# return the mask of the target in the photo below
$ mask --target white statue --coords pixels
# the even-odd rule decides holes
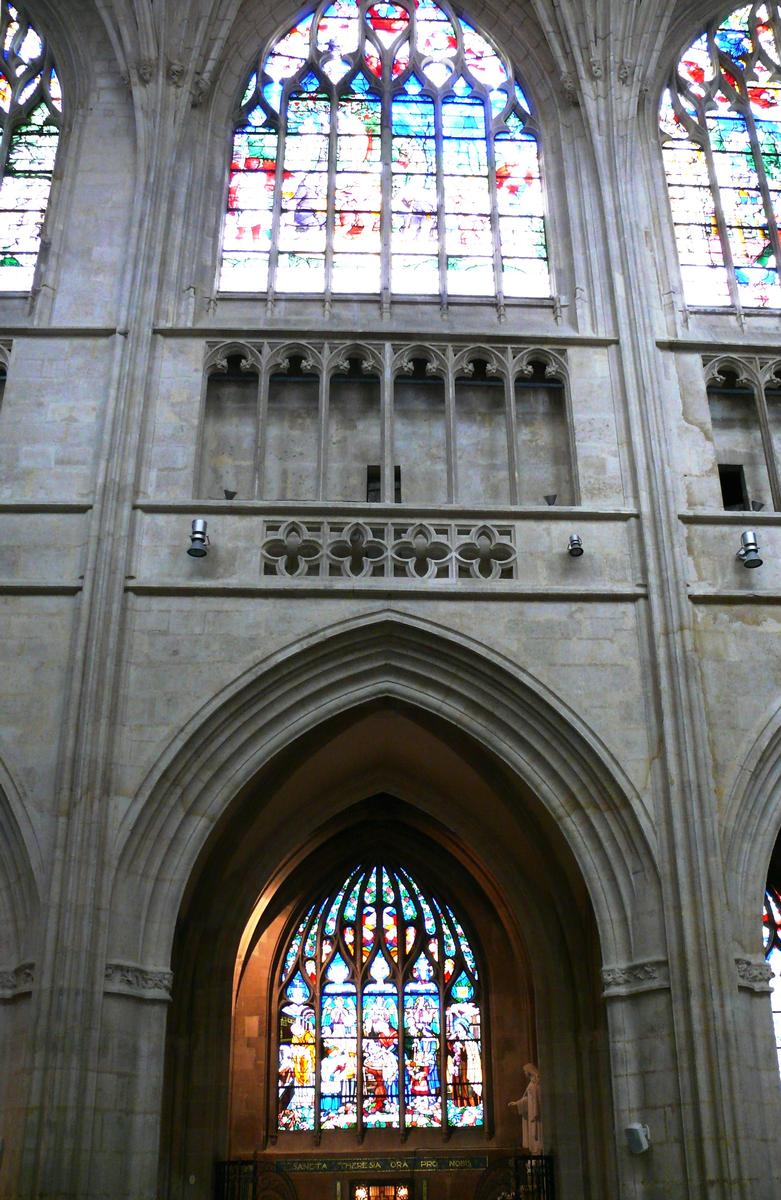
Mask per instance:
[[[514,1108],[520,1117],[522,1129],[521,1136],[522,1149],[528,1153],[536,1155],[543,1153],[543,1141],[540,1094],[540,1080],[538,1068],[531,1062],[523,1067],[528,1082],[522,1097],[509,1103],[509,1107]]]

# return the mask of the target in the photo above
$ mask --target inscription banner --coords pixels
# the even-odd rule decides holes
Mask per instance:
[[[275,1170],[280,1173],[296,1174],[398,1172],[469,1170],[485,1170],[487,1166],[487,1156],[454,1155],[397,1155],[384,1157],[373,1156],[333,1158],[307,1158],[276,1159]]]

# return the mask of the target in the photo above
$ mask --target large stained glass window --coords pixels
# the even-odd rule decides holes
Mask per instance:
[[[49,51],[21,6],[0,0],[0,186],[0,291],[29,290],[32,284],[41,237],[41,230],[49,197],[60,128],[62,100],[59,81]]]
[[[770,982],[771,990],[771,1003],[779,1067],[781,1072],[781,891],[769,883],[766,890],[763,914],[763,936],[765,956],[773,971],[773,976]]]
[[[480,988],[475,957],[463,929],[450,907],[423,891],[407,871],[387,864],[357,867],[340,886],[308,911],[287,946],[281,970],[278,1024],[278,1069],[277,1124],[280,1131],[303,1131],[477,1127],[484,1123]]]
[[[693,305],[750,308],[781,307],[778,222],[781,218],[781,5],[767,4],[741,5],[695,40],[682,56],[661,101],[660,118],[663,152],[686,301]]]
[[[272,45],[248,81],[234,138],[220,284],[223,290],[340,294],[371,293],[442,297],[546,297],[550,294],[536,125],[507,58],[445,4],[426,0],[373,3],[369,0],[326,0]]]

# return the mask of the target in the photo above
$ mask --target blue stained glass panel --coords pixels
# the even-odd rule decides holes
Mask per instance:
[[[486,136],[485,119],[485,110],[482,100],[476,99],[465,99],[461,100],[444,100],[442,106],[442,128],[444,137],[478,138],[484,141]]]
[[[446,175],[455,174],[477,175],[487,173],[487,148],[485,142],[474,139],[462,139],[448,138],[443,141],[442,152],[443,169]]]
[[[433,136],[435,129],[434,106],[432,101],[425,97],[400,97],[393,100],[392,108],[392,123],[394,135],[399,136],[426,137]]]

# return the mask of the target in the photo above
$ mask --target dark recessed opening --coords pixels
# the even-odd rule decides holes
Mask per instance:
[[[744,466],[736,464],[719,464],[718,468],[724,509],[728,511],[747,511],[750,507],[746,486]]]
[[[366,502],[378,503],[382,500],[381,477],[381,467],[377,464],[367,465],[366,484]],[[394,503],[401,503],[401,465],[394,465]]]

